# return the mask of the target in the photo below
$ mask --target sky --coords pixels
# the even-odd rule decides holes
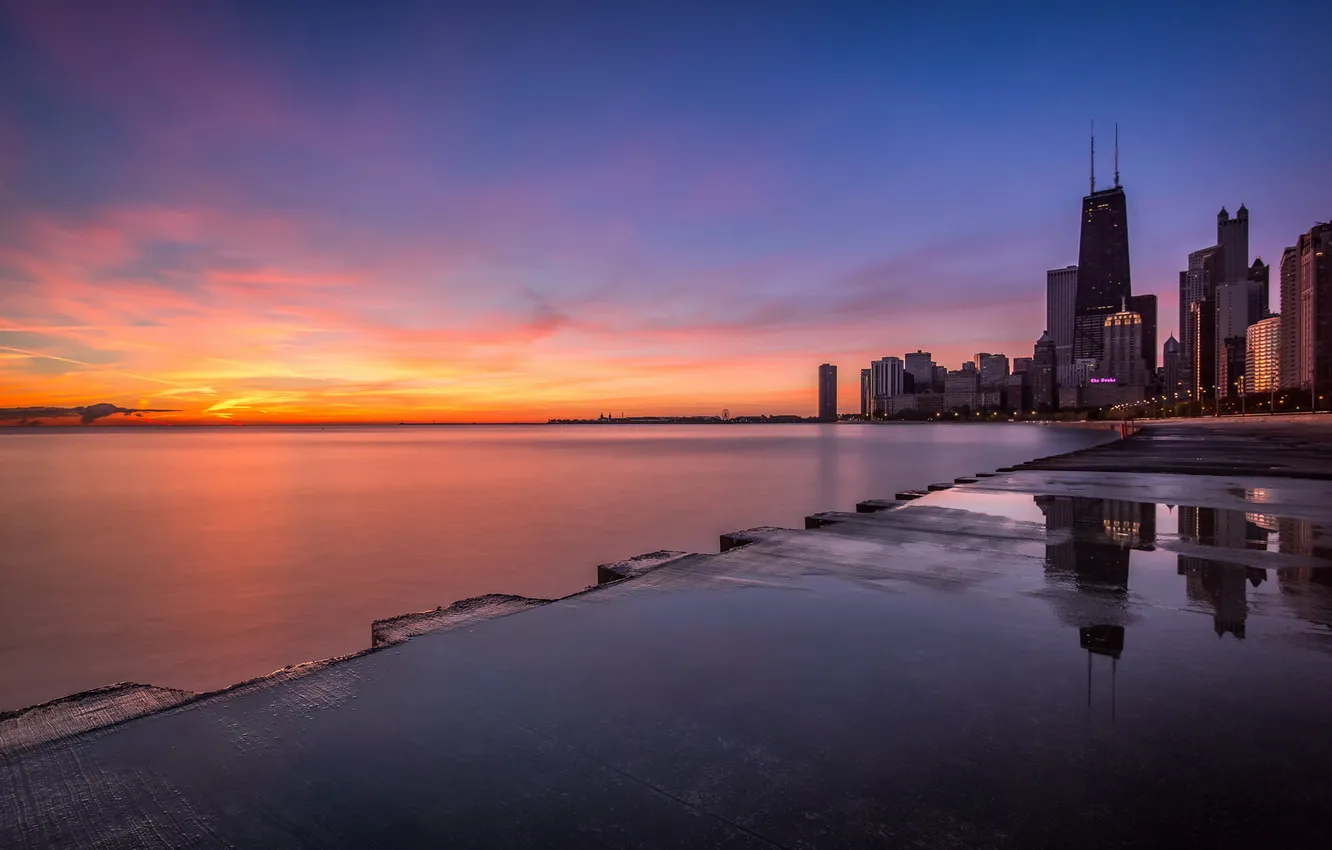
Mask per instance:
[[[1302,23],[1326,17],[1315,3],[1109,4],[683,3],[257,3],[0,0],[0,407],[104,405],[133,413],[95,421],[174,422],[536,421],[567,416],[815,412],[817,365],[838,364],[842,411],[858,410],[858,371],[874,358],[925,348],[950,369],[980,350],[1027,357],[1044,326],[1045,270],[1077,262],[1080,198],[1088,190],[1088,122],[1097,121],[1097,186],[1111,185],[1113,125],[1119,123],[1121,182],[1128,194],[1133,290],[1160,295],[1161,342],[1175,326],[1177,277],[1190,251],[1215,243],[1216,211],[1249,206],[1252,253],[1270,262],[1316,221],[1332,218],[1332,111],[1310,85],[1332,76],[1332,54]]]

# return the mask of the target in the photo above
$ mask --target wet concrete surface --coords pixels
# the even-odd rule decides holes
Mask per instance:
[[[1291,476],[1136,474],[1041,468],[1003,473],[901,502],[869,500],[862,510],[820,513],[809,530],[759,528],[726,535],[720,556],[664,553],[607,571],[602,588],[489,619],[473,619],[294,677],[205,698],[145,718],[0,753],[0,847],[184,846],[451,847],[1327,847],[1332,745],[1325,728],[1332,697],[1332,551],[1327,534],[1332,483]]]

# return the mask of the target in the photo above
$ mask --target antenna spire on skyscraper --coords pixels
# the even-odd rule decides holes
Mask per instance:
[[[1116,121],[1115,125],[1114,142],[1114,186],[1119,188],[1120,182],[1119,178],[1118,159],[1118,126]]]
[[[1090,185],[1089,194],[1093,194],[1095,190],[1094,163],[1094,119],[1092,119],[1091,124],[1090,164]]]

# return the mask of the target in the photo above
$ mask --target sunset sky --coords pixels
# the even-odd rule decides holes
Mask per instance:
[[[1098,183],[1110,185],[1112,122],[1120,122],[1122,182],[1128,192],[1134,291],[1161,295],[1161,341],[1174,327],[1177,275],[1189,251],[1214,243],[1217,209],[1250,207],[1252,252],[1273,263],[1301,231],[1332,216],[1332,117],[1324,85],[1332,75],[1326,12],[1318,3],[1111,4],[787,3],[559,3],[251,3],[0,0],[0,407],[113,405],[181,413],[145,413],[142,421],[211,422],[540,420],[602,413],[814,413],[818,363],[839,365],[842,411],[856,410],[858,370],[871,358],[925,348],[951,369],[978,350],[1026,356],[1043,328],[1045,270],[1076,262],[1080,199],[1087,189],[1087,121],[1098,120]]]

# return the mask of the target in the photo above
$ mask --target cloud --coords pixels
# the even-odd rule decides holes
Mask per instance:
[[[37,406],[9,408],[0,408],[0,421],[26,421],[42,418],[61,418],[78,416],[83,424],[90,424],[98,419],[117,414],[124,415],[139,415],[145,413],[175,413],[181,411],[168,409],[149,409],[123,408],[110,403],[103,402],[85,406],[71,407]]]

